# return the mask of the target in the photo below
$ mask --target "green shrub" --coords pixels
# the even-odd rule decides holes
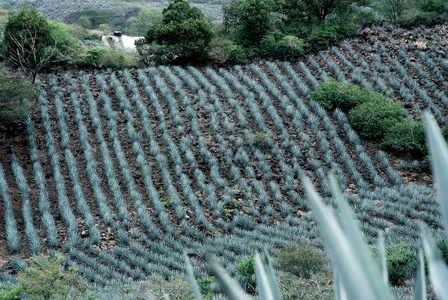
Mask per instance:
[[[296,247],[289,247],[277,250],[279,255],[277,261],[280,266],[281,270],[291,273],[300,278],[310,279],[313,274],[317,274],[323,272],[327,265],[327,260],[324,253],[320,250],[314,246],[307,244],[301,244]]]
[[[231,62],[239,63],[243,63],[247,61],[247,58],[245,50],[242,46],[235,43],[231,40],[223,37],[219,37],[211,40],[210,47],[209,56],[210,60],[221,64]]]
[[[20,132],[24,127],[24,117],[30,113],[34,108],[35,106],[31,104],[26,104],[21,101],[25,98],[31,100],[37,97],[37,92],[32,84],[24,78],[20,77],[7,77],[0,69],[0,135],[2,138],[15,136],[17,132]]]
[[[423,122],[406,120],[395,124],[386,130],[381,146],[394,151],[401,152],[407,152],[415,156],[419,157],[423,157],[427,153],[427,149],[425,139],[425,130]]]
[[[417,253],[412,249],[411,245],[404,243],[399,244],[387,246],[386,251],[387,265],[388,267],[389,279],[392,285],[397,285],[404,279],[409,279],[413,278],[416,269],[417,261]]]
[[[255,295],[256,291],[256,283],[254,265],[254,256],[252,255],[248,257],[248,258],[240,260],[238,265],[235,271],[236,272],[238,281],[244,289],[244,290],[250,294]]]
[[[403,242],[393,245],[386,246],[386,255],[387,267],[389,278],[390,283],[394,285],[398,285],[406,280],[414,278],[417,265],[417,252],[413,249],[411,245]],[[378,250],[374,245],[372,248],[374,258],[378,259]]]
[[[297,277],[289,273],[277,272],[276,277],[280,292],[284,300],[310,299],[334,299],[334,278],[333,274],[325,273],[313,274],[309,279]]]
[[[53,258],[42,254],[32,257],[28,261],[28,267],[23,271],[18,273],[17,277],[24,293],[34,299],[49,299],[54,295],[61,297],[69,294],[73,296],[80,295],[86,290],[83,278],[78,274],[77,268],[72,267],[66,268],[63,262],[64,258],[62,256]]]
[[[447,11],[447,5],[446,1],[442,0],[424,0],[420,5],[421,10],[425,12],[432,12],[440,15],[441,14],[445,14]]]
[[[140,290],[144,291],[149,292],[158,300],[163,300],[167,296],[173,300],[193,300],[194,296],[190,288],[190,283],[178,277],[171,277],[168,279],[163,278],[162,276],[153,274],[140,284]]]
[[[443,260],[444,260],[447,265],[448,263],[448,241],[444,238],[445,239],[441,239],[437,244],[437,246],[441,252]]]
[[[296,36],[290,35],[285,35],[278,30],[277,30],[266,35],[261,41],[261,55],[267,57],[272,57],[285,59],[294,58],[304,54],[304,41]]]
[[[358,131],[360,136],[364,138],[378,138],[383,136],[386,130],[395,124],[395,123],[404,121],[402,104],[397,103],[393,103],[386,101],[370,101],[363,103],[350,110],[348,117],[351,125]]]
[[[20,299],[21,287],[20,285],[16,285],[9,283],[6,286],[0,289],[0,300],[13,300]]]
[[[213,284],[214,278],[213,276],[209,277],[211,276],[205,277],[206,276],[197,278],[197,282],[200,289],[201,295],[206,298],[211,298],[214,294],[214,293],[211,286],[212,282]]]
[[[339,109],[346,110],[352,108],[359,104],[371,101],[378,101],[383,100],[384,102],[385,97],[383,94],[365,89],[363,89],[356,85],[346,82],[340,82],[330,77],[327,81],[321,82],[319,85],[308,97],[320,103],[324,107],[328,109],[341,108]]]

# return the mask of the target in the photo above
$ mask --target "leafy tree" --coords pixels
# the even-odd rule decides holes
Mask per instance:
[[[278,0],[277,5],[280,12],[284,13],[287,17],[289,22],[292,23],[306,19],[309,21],[316,19],[321,21],[326,19],[329,15],[337,13],[340,14],[345,14],[355,5],[366,5],[370,0],[341,0],[337,1],[329,0]]]
[[[233,0],[228,5],[223,6],[224,22],[224,30],[228,33],[234,34],[237,41],[245,46],[255,46],[260,48],[262,39],[271,29],[271,15],[275,7],[273,0]]]
[[[55,45],[56,48],[52,58],[52,62],[76,63],[80,58],[82,54],[82,48],[79,43],[79,42],[73,35],[70,29],[65,24],[54,21],[49,21],[48,23],[50,30],[50,44]]]
[[[407,0],[385,0],[383,4],[386,11],[387,16],[393,21],[396,22],[402,15],[406,9],[409,1]]]
[[[191,7],[188,1],[184,0],[176,0],[163,10],[163,18],[162,22],[150,28],[145,36],[147,43],[160,45],[165,47],[168,52],[173,52],[178,58],[178,60],[200,60],[206,58],[208,52],[208,48],[213,34],[210,23],[204,17],[201,11],[195,7]]]
[[[0,66],[0,137],[3,139],[15,136],[19,131],[23,129],[23,123],[24,119],[23,117],[30,113],[34,106],[27,104],[21,102],[25,98],[29,100],[36,98],[38,94],[32,84],[24,78],[18,77],[11,77],[7,76],[7,70]]]
[[[161,22],[162,22],[163,17],[161,12],[157,10],[153,9],[148,9],[150,10],[141,10],[138,16],[136,21],[132,24],[132,30],[133,34],[140,36],[144,36],[149,28]]]
[[[32,82],[34,82],[38,72],[47,64],[57,51],[56,47],[51,45],[51,30],[46,17],[41,14],[35,9],[25,6],[17,12],[11,15],[5,27],[4,46],[5,44],[7,58],[24,70],[26,74],[32,76]]]
[[[72,267],[66,268],[63,261],[64,259],[62,256],[53,258],[42,254],[33,257],[28,260],[29,266],[23,271],[18,273],[18,278],[19,282],[22,287],[22,291],[33,299],[50,299],[53,295],[57,295],[60,297],[68,296],[69,294],[73,296],[82,294],[86,288],[82,279],[78,272],[77,268]]]

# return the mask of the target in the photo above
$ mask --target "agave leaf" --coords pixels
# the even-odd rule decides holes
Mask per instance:
[[[420,223],[421,231],[421,235],[423,244],[428,261],[430,278],[432,283],[433,289],[438,299],[444,300],[448,300],[448,268],[445,264],[441,256],[440,252],[435,245],[433,240],[430,235],[426,227],[423,223]]]
[[[318,224],[329,253],[339,277],[346,292],[348,299],[362,299],[367,300],[372,299],[394,299],[388,287],[383,281],[378,267],[370,253],[369,249],[363,240],[350,208],[336,185],[335,190],[335,197],[341,210],[344,210],[342,217],[344,224],[339,224],[332,210],[324,205],[309,179],[305,177],[303,180],[306,193],[311,203],[314,215]]]
[[[269,280],[268,279],[259,255],[256,251],[254,258],[254,266],[255,272],[258,291],[258,292],[260,299],[267,300],[274,300],[273,294],[271,289]]]
[[[251,298],[244,291],[235,280],[230,277],[223,268],[217,265],[216,263],[212,262],[210,265],[211,270],[216,277],[220,284],[222,290],[229,299],[230,300],[250,300]]]
[[[419,260],[418,265],[416,282],[415,291],[415,295],[414,299],[417,300],[426,300],[426,292],[425,273],[424,262],[423,253],[421,249],[419,252]]]
[[[448,238],[448,150],[444,139],[438,126],[429,112],[425,111],[424,114],[424,118],[426,126],[426,132],[432,167],[435,180],[435,185],[437,190],[439,202],[441,207],[441,213],[443,217],[443,221],[446,229],[445,232]]]
[[[187,271],[190,284],[191,288],[196,300],[202,300],[202,296],[200,292],[200,290],[194,275],[193,268],[187,255],[186,252],[183,253],[186,265],[186,269]]]
[[[264,251],[264,267],[271,289],[275,300],[282,300],[282,297],[276,280],[274,268],[273,270],[272,266],[271,259],[266,249]]]
[[[388,284],[388,276],[387,263],[385,249],[384,240],[384,236],[382,231],[380,231],[379,234],[378,246],[378,250],[380,262],[382,277],[385,284]]]
[[[334,270],[334,282],[335,296],[335,300],[348,300],[347,298],[345,289],[338,275],[338,274],[337,270]]]

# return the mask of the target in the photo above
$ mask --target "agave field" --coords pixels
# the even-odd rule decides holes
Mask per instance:
[[[351,127],[342,111],[329,112],[306,96],[323,80],[330,76],[342,81],[349,81],[387,93],[392,101],[402,101],[408,118],[421,119],[423,109],[430,109],[441,126],[446,123],[448,100],[445,92],[448,87],[448,45],[445,26],[418,28],[410,31],[389,27],[370,27],[341,45],[305,58],[298,62],[263,62],[228,68],[162,67],[132,70],[87,72],[73,71],[60,75],[41,76],[39,84],[38,112],[27,119],[27,133],[21,147],[0,150],[0,233],[0,255],[3,259],[3,280],[25,267],[23,259],[42,251],[63,252],[68,263],[78,265],[81,273],[91,281],[102,284],[114,279],[126,282],[143,279],[153,272],[167,277],[185,273],[183,250],[187,251],[197,277],[208,275],[203,263],[208,255],[216,256],[218,263],[232,273],[240,260],[254,251],[307,243],[323,246],[301,179],[305,175],[310,178],[327,204],[332,205],[332,190],[327,175],[331,170],[344,190],[370,244],[376,243],[379,231],[384,231],[386,244],[406,242],[418,247],[419,233],[417,221],[422,220],[431,228],[435,237],[440,237],[442,224],[433,188],[420,179],[428,173],[420,173],[419,163],[405,157],[401,162],[393,155],[380,150],[377,143],[362,141]]]

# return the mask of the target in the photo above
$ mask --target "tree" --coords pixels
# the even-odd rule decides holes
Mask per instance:
[[[26,6],[21,8],[18,12],[11,15],[5,27],[5,31],[4,44],[6,48],[6,55],[8,59],[19,67],[21,67],[27,75],[31,75],[34,84],[38,72],[47,64],[57,51],[57,48],[51,44],[50,33],[50,27],[46,17],[41,14],[35,9]]]
[[[271,28],[271,22],[270,18],[274,7],[274,2],[271,0],[247,0],[242,2],[238,8],[239,12],[239,29],[237,35],[239,40],[245,45],[255,45],[259,47],[262,39]]]
[[[288,21],[291,22],[302,20],[305,18],[309,21],[316,19],[321,21],[326,19],[330,15],[336,13],[340,13],[345,14],[354,5],[366,5],[370,0],[340,0],[336,1],[332,0],[278,0],[277,4],[280,11],[288,17]]]
[[[395,22],[400,18],[404,11],[405,11],[408,0],[385,0],[384,3],[384,7],[386,11],[386,13],[391,20]]]
[[[149,29],[145,37],[148,44],[154,44],[163,46],[169,52],[173,52],[178,58],[178,60],[200,60],[207,57],[208,49],[213,33],[211,28],[211,24],[207,21],[201,11],[195,7],[191,7],[188,1],[184,0],[176,0],[163,10],[163,19],[161,23],[157,24]]]

